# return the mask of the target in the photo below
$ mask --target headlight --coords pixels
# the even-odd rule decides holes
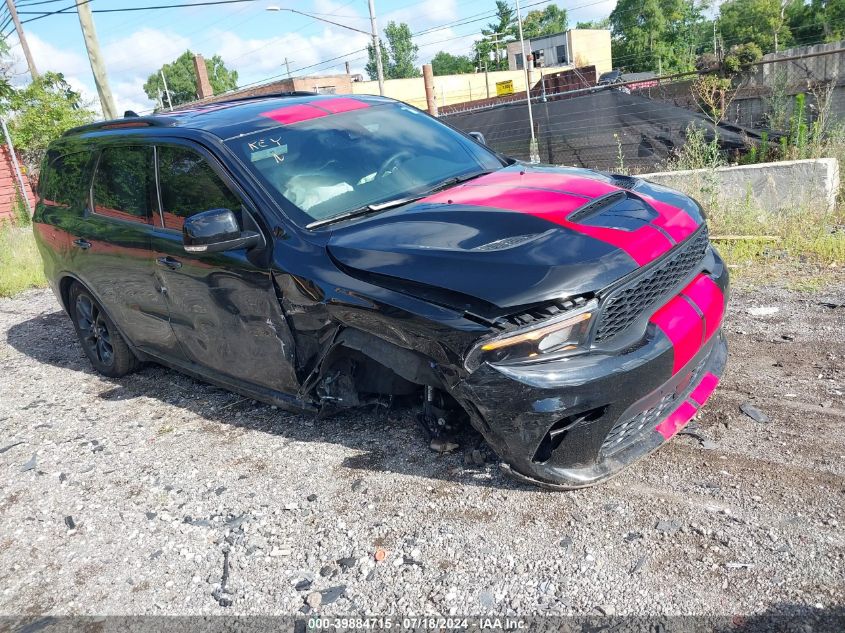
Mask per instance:
[[[466,359],[467,370],[473,371],[485,362],[494,363],[523,360],[545,355],[572,351],[583,348],[587,341],[591,322],[597,303],[592,301],[579,310],[566,313],[554,319],[540,322],[481,342],[472,349]]]

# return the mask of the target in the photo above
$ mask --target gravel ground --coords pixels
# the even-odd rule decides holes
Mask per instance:
[[[811,293],[770,286],[735,290],[727,320],[731,355],[725,380],[692,427],[698,435],[683,435],[607,484],[574,493],[548,493],[505,479],[493,458],[480,463],[476,437],[467,432],[457,453],[439,456],[423,444],[410,411],[379,413],[360,411],[325,420],[287,414],[153,365],[119,381],[95,375],[76,341],[69,321],[48,291],[32,291],[0,304],[0,614],[288,614],[308,612],[323,614],[680,614],[841,613],[845,591],[845,305],[845,277]],[[757,422],[739,410],[748,402],[771,418]],[[752,315],[760,307],[778,307],[776,314]]]

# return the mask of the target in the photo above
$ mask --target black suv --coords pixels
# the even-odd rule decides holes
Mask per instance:
[[[720,328],[727,294],[727,271],[709,242],[701,210],[693,200],[674,191],[629,177],[516,163],[411,106],[379,97],[295,95],[230,101],[145,117],[129,117],[73,129],[51,145],[42,168],[33,227],[51,287],[72,319],[84,351],[99,372],[118,378],[145,361],[156,361],[270,404],[325,414],[381,400],[417,399],[425,428],[435,435],[464,418],[481,432],[511,474],[544,486],[576,487],[599,482],[663,443],[692,417],[714,389],[725,363],[726,347]]]

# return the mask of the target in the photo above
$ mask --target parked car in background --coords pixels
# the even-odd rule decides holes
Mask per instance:
[[[710,243],[700,206],[680,193],[631,177],[516,163],[413,107],[381,97],[298,95],[224,102],[145,117],[132,116],[73,129],[51,145],[41,172],[34,229],[50,285],[72,320],[84,351],[98,372],[119,378],[151,360],[282,408],[327,414],[379,401],[417,403],[425,428],[433,435],[467,419],[502,458],[505,470],[524,480],[550,487],[579,487],[602,481],[669,440],[705,403],[722,373],[727,353],[721,325],[728,289],[727,269]]]

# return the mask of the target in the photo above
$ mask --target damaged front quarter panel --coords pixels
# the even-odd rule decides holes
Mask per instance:
[[[396,396],[410,396],[428,387],[451,391],[462,376],[462,354],[480,336],[489,331],[486,327],[465,318],[457,311],[428,303],[416,298],[356,280],[346,280],[346,288],[326,287],[298,276],[277,271],[274,275],[278,298],[296,344],[296,367],[300,382],[299,397],[318,405],[322,416]]]

